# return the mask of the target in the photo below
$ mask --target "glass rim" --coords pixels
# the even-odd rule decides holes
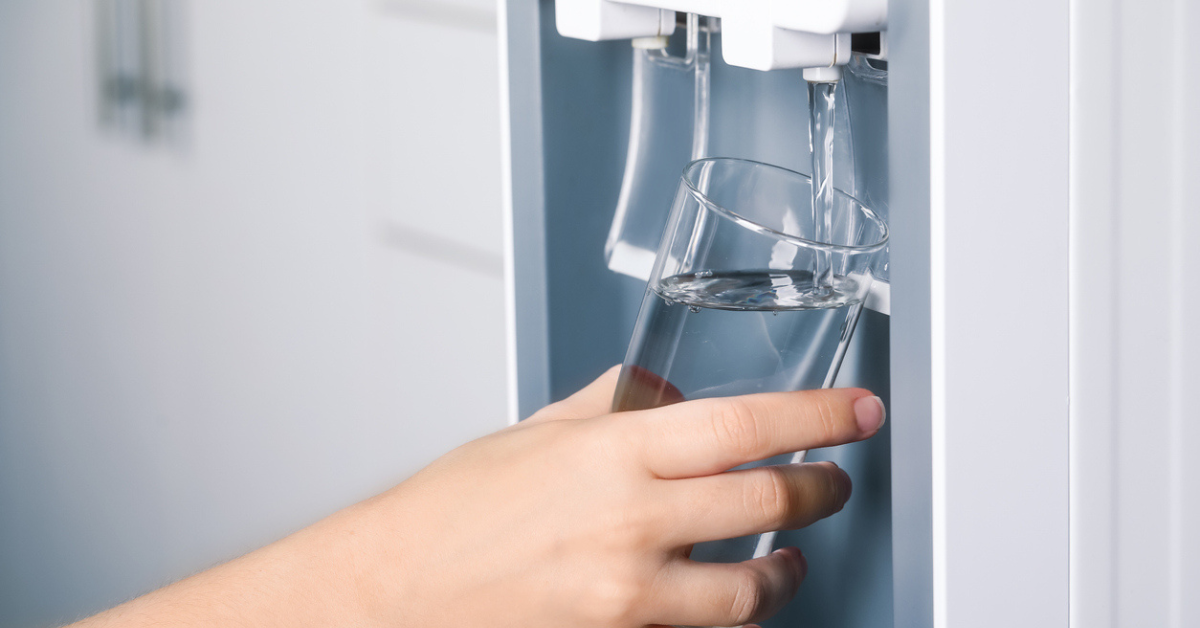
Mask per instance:
[[[811,177],[793,170],[772,164],[749,159],[730,157],[706,157],[689,162],[683,170],[681,178],[692,196],[703,205],[730,220],[753,231],[788,242],[801,247],[827,251],[844,251],[856,253],[868,253],[880,250],[887,245],[889,237],[888,225],[872,209],[855,197],[839,189],[834,189],[835,195],[847,198],[871,221],[879,226],[881,232],[880,238],[876,243],[861,245],[842,245],[816,241],[779,231],[748,218],[730,209],[713,202],[705,193],[700,191],[693,180],[692,175],[695,169],[706,162],[725,162],[746,164],[760,166],[808,181],[811,187]]]

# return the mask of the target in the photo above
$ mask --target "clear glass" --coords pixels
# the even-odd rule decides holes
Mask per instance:
[[[839,103],[837,110],[846,112],[846,126],[841,117],[837,118],[838,135],[847,136],[847,146],[835,144],[835,168],[849,169],[853,170],[853,181],[841,188],[862,201],[887,223],[889,214],[888,191],[887,71],[871,64],[887,64],[882,61],[871,61],[856,53],[847,65],[841,81],[844,90],[838,95]],[[887,262],[876,276],[876,281],[889,281]],[[848,149],[852,158],[848,161],[839,159]],[[847,129],[850,133],[842,133],[841,129]],[[839,176],[843,173],[834,171]]]
[[[870,209],[842,191],[833,192],[827,220],[814,223],[810,177],[786,169],[748,160],[709,157],[690,163],[683,173],[618,382],[613,406],[615,411],[653,408],[689,399],[832,387],[874,277],[882,266],[888,236],[886,224]],[[769,553],[774,534],[696,545],[691,558],[711,562],[734,562]],[[828,285],[813,284],[816,269],[829,273]],[[787,456],[756,463],[775,464],[788,461]]]
[[[681,169],[691,161],[707,155],[709,118],[710,34],[706,19],[691,13],[687,18],[685,56],[673,56],[665,49],[634,49],[630,136],[623,180],[613,221],[605,247],[606,260],[611,270],[645,280],[652,268],[655,251],[668,216],[675,181]]]

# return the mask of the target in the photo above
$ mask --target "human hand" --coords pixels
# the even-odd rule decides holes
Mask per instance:
[[[774,530],[799,528],[841,510],[851,491],[849,476],[829,462],[729,470],[777,454],[862,440],[876,434],[884,419],[882,403],[863,389],[839,389],[689,401],[655,409],[608,413],[618,374],[614,368],[582,391],[519,424],[459,447],[386,493],[353,506],[273,544],[82,621],[75,628],[110,626],[238,626],[298,628],[337,625],[395,627],[458,626],[501,628],[629,628],[668,624],[730,626],[767,619],[792,597],[808,569],[802,554],[793,547],[738,564],[707,564],[689,560],[691,544]]]
[[[733,626],[773,616],[793,595],[808,570],[802,554],[794,547],[738,564],[705,564],[688,560],[691,544],[774,530],[800,528],[840,510],[852,491],[849,476],[829,462],[728,471],[737,465],[789,452],[862,440],[877,432],[884,418],[882,402],[863,389],[840,389],[700,400],[637,412],[608,413],[617,377],[615,368],[571,398],[543,409],[530,419],[458,448],[399,486],[366,504],[358,530],[370,535],[364,572],[376,592],[367,608],[376,624],[395,626],[433,625],[609,628],[667,624]]]

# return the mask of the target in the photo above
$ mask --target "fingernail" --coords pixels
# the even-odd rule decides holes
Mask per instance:
[[[877,396],[870,396],[861,398],[854,402],[853,406],[856,416],[857,423],[861,431],[868,434],[873,433],[879,429],[884,423],[886,412],[881,398]]]
[[[843,507],[852,495],[853,483],[848,474],[843,470],[839,469],[840,473],[840,481],[842,485],[844,498],[843,503]]]
[[[793,562],[799,570],[799,577],[802,581],[808,572],[808,566],[807,561],[801,550],[795,547],[786,547],[775,550],[774,553],[790,557]]]

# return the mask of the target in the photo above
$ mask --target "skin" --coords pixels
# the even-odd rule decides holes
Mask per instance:
[[[739,564],[704,564],[688,559],[692,543],[772,530],[799,528],[840,511],[851,493],[850,477],[830,462],[729,471],[737,465],[778,454],[857,441],[875,435],[884,420],[883,404],[864,389],[838,389],[680,402],[656,409],[608,413],[618,373],[615,368],[567,400],[548,406],[526,421],[460,447],[387,492],[346,509],[276,543],[79,622],[75,627],[126,626],[440,626],[621,628],[665,625],[732,626],[768,619],[793,596],[808,570],[801,551],[791,547]]]

